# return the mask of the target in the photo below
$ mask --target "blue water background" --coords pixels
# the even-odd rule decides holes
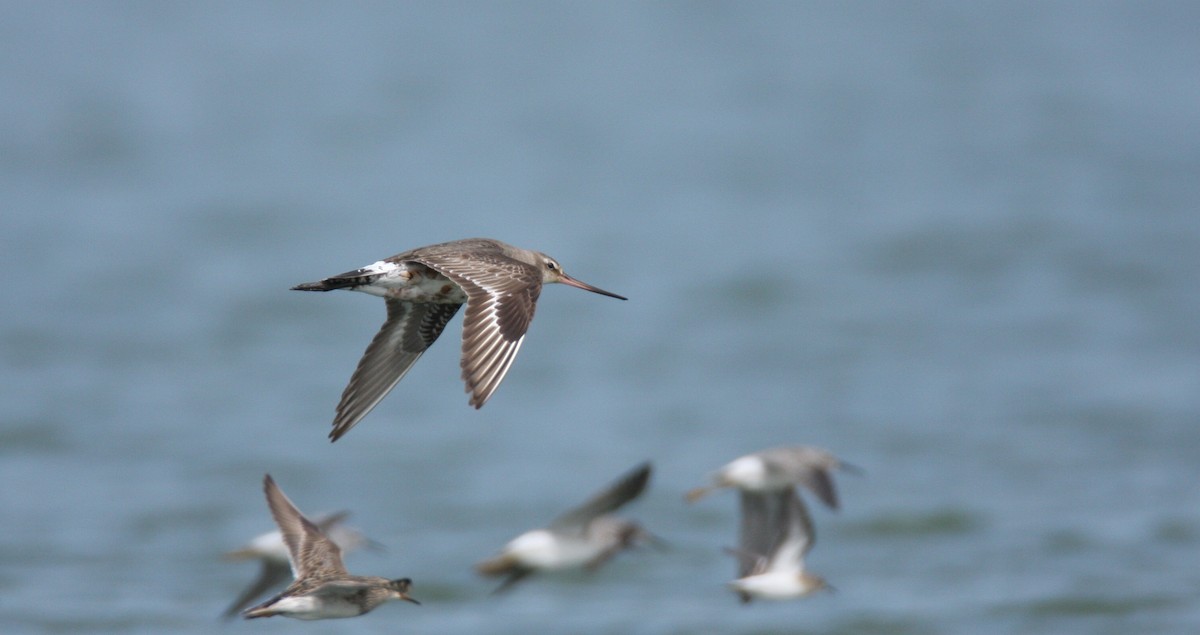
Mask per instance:
[[[6,2],[0,8],[0,264],[7,273],[0,336],[0,627],[6,633],[952,633],[1186,633],[1200,631],[1200,53],[1198,4],[1185,2],[309,3]],[[394,392],[340,443],[325,439],[340,390],[384,315],[381,302],[363,295],[290,293],[288,286],[344,271],[415,246],[482,235],[553,254],[573,276],[630,297],[626,304],[561,286],[545,288],[531,332],[506,382],[482,411],[469,408],[458,377],[457,321]],[[347,557],[353,572],[412,577],[423,606],[389,605],[357,620],[304,624],[282,619],[219,626],[217,615],[255,572],[218,556],[271,526],[259,483],[269,470],[305,512],[351,509],[353,523],[389,548]],[[838,589],[800,602],[741,607],[723,585],[731,576],[737,505],[729,493],[688,507],[681,494],[742,453],[795,442],[826,446],[865,471],[839,477],[843,510],[813,509],[819,539],[808,563]],[[647,458],[657,467],[650,491],[627,510],[671,545],[624,555],[596,574],[543,577],[496,599],[470,566]]]

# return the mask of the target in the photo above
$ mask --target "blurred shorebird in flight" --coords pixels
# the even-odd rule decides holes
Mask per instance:
[[[807,571],[803,560],[815,543],[815,534],[811,519],[805,506],[793,486],[779,490],[762,492],[741,491],[741,535],[739,547],[730,551],[738,560],[737,578],[728,584],[746,604],[755,598],[774,600],[799,598],[822,589],[833,590],[823,578]]]
[[[859,473],[859,468],[844,462],[826,450],[810,446],[792,446],[772,448],[737,458],[716,471],[712,477],[712,484],[691,490],[686,495],[687,502],[693,502],[718,489],[729,488],[761,493],[778,491],[799,485],[808,489],[831,509],[837,509],[839,504],[831,474],[836,468]]]
[[[651,464],[645,463],[638,466],[579,506],[558,517],[546,527],[525,532],[507,543],[499,555],[477,564],[476,569],[483,576],[507,576],[494,593],[500,593],[534,572],[579,568],[593,571],[624,549],[643,543],[658,543],[658,539],[635,522],[610,515],[615,511],[641,494],[646,487],[651,473]]]
[[[518,248],[493,239],[472,238],[417,248],[342,274],[292,287],[304,291],[354,290],[385,298],[388,318],[366,349],[337,406],[330,438],[334,442],[361,420],[403,377],[440,334],[464,302],[467,306],[463,322],[461,369],[471,407],[480,408],[488,401],[510,368],[529,328],[543,284],[560,283],[623,300],[627,298],[568,277],[556,260],[542,253]]]
[[[270,617],[278,615],[307,620],[354,617],[369,612],[386,601],[403,600],[420,604],[408,594],[412,581],[407,578],[390,580],[382,577],[349,575],[343,563],[340,549],[318,526],[303,516],[276,484],[269,474],[264,479],[264,490],[270,510],[288,548],[289,558],[295,579],[282,593],[255,607],[246,610],[241,614],[247,619]]]
[[[282,585],[292,577],[288,548],[279,529],[257,536],[243,547],[223,554],[226,560],[234,561],[257,560],[261,562],[258,576],[234,601],[223,614],[224,619],[232,618],[269,590]],[[313,518],[314,524],[340,548],[344,554],[362,547],[383,548],[379,544],[371,540],[358,531],[345,525],[344,521],[350,513],[344,511],[321,515]]]

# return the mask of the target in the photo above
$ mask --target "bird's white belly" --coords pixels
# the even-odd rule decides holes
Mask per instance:
[[[522,535],[509,543],[508,550],[521,564],[527,567],[546,570],[579,567],[596,558],[603,551],[603,546],[582,540],[566,539],[544,530],[535,530]]]
[[[736,588],[758,598],[779,600],[795,598],[805,594],[807,590],[794,570],[789,572],[770,572],[758,575],[750,576],[735,581],[731,584]]]
[[[270,607],[275,610],[290,617],[307,620],[354,617],[361,614],[359,607],[351,603],[325,600],[318,605],[316,598],[305,596],[283,598]]]

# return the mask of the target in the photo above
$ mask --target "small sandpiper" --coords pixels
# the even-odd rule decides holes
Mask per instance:
[[[497,556],[479,563],[475,568],[483,576],[508,576],[493,593],[500,593],[534,572],[579,568],[593,571],[624,549],[642,543],[658,544],[659,540],[635,522],[610,515],[615,511],[641,494],[646,487],[651,473],[651,465],[645,462],[627,473],[583,504],[559,516],[546,527],[524,533],[510,541]]]
[[[241,548],[224,554],[224,559],[232,561],[259,560],[260,564],[259,575],[234,601],[222,615],[226,620],[234,617],[258,598],[272,588],[283,585],[291,576],[289,553],[281,532],[277,529],[257,536]],[[383,548],[379,544],[344,523],[350,513],[343,511],[331,514],[323,514],[313,518],[314,524],[337,545],[345,554],[362,547]]]
[[[280,615],[307,620],[354,617],[369,612],[386,601],[403,600],[416,604],[420,603],[407,594],[412,584],[409,578],[390,580],[382,577],[349,575],[343,563],[340,549],[319,527],[301,514],[268,474],[264,478],[264,489],[270,510],[286,544],[295,580],[283,592],[260,605],[241,613],[247,619]]]
[[[804,504],[793,486],[781,490],[762,492],[741,491],[742,530],[739,548],[731,551],[738,561],[738,578],[728,584],[746,604],[755,598],[775,600],[798,598],[822,589],[832,589],[823,578],[805,570],[804,558],[816,541],[811,519]]]
[[[463,324],[461,367],[470,405],[478,409],[488,401],[510,368],[528,330],[543,283],[560,283],[623,300],[627,298],[568,277],[556,260],[542,253],[518,248],[493,239],[474,238],[417,248],[342,274],[292,287],[304,291],[354,290],[385,298],[387,319],[366,350],[343,393],[337,407],[330,438],[334,442],[363,418],[403,377],[440,334],[464,302],[467,306]]]
[[[810,490],[825,504],[832,509],[838,509],[838,500],[832,477],[832,471],[836,469],[858,472],[858,468],[842,461],[826,450],[810,446],[794,446],[773,448],[740,457],[719,469],[713,476],[711,485],[693,489],[685,495],[688,502],[694,502],[716,489],[731,488],[752,492],[772,492],[800,485]]]

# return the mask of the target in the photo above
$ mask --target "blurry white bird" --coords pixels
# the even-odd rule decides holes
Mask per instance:
[[[494,592],[499,593],[534,572],[577,568],[596,569],[623,549],[642,543],[658,543],[658,539],[635,522],[609,515],[644,492],[651,473],[651,465],[644,462],[583,504],[558,517],[546,527],[524,533],[510,541],[497,556],[479,563],[475,568],[483,576],[508,576]]]
[[[780,600],[802,597],[820,589],[832,589],[823,578],[806,571],[804,558],[815,543],[815,534],[807,509],[793,487],[766,493],[741,492],[742,528],[739,548],[731,551],[738,561],[738,578],[729,584],[744,602],[749,602],[754,598]]]
[[[826,450],[810,446],[793,446],[773,448],[740,457],[720,468],[712,477],[712,484],[691,490],[686,496],[687,502],[693,502],[719,488],[736,488],[745,492],[773,492],[799,485],[808,489],[831,509],[838,509],[838,500],[831,473],[835,468],[858,472],[858,468],[842,461]]]

